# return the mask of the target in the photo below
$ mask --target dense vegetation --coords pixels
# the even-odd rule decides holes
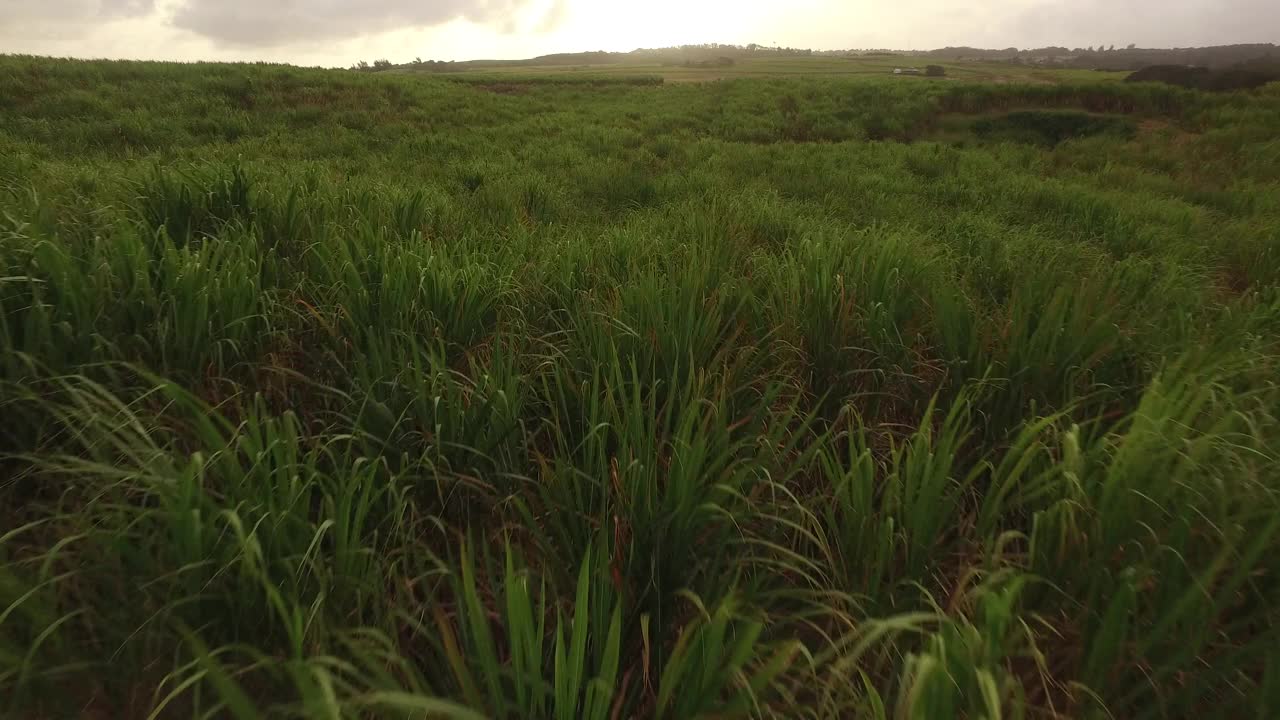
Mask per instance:
[[[1123,138],[1131,138],[1136,132],[1135,124],[1126,118],[1118,117],[1098,116],[1078,111],[1019,110],[992,117],[978,118],[972,125],[974,133],[985,140],[996,140],[1042,144],[1052,147],[1068,140],[1110,133]]]
[[[1160,65],[1148,67],[1131,74],[1125,80],[1129,82],[1162,82],[1188,88],[1219,92],[1262,87],[1271,82],[1280,81],[1280,62],[1276,67],[1268,68],[1260,65],[1256,68],[1244,67],[1235,67],[1222,69],[1177,65]]]
[[[74,62],[0,57],[0,711],[15,717],[978,717],[1267,718],[1280,703],[1280,140],[1280,87],[1213,95],[1158,84],[976,85],[949,80],[739,80],[703,85],[489,82],[254,66]]]

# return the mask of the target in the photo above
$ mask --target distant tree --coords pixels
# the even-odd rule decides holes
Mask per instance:
[[[392,63],[386,59],[380,59],[373,62],[373,67],[374,71],[380,71],[389,69],[392,67]]]
[[[1127,47],[1128,50],[1132,50],[1136,49],[1136,44],[1134,43],[1130,43]]]
[[[945,67],[937,65],[928,65],[926,68],[925,75],[931,77],[942,77],[946,75]]]
[[[1109,46],[1108,52],[1115,52],[1116,48],[1114,44],[1113,44]]]

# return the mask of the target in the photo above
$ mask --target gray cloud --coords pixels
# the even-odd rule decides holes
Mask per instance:
[[[1046,0],[1014,16],[1008,26],[1009,34],[1022,47],[1037,45],[1096,45],[1099,41],[1123,45],[1132,42],[1146,47],[1197,46],[1254,42],[1274,42],[1280,38],[1280,2],[1269,0]]]
[[[121,19],[148,15],[155,11],[155,0],[0,0],[0,21],[16,23],[21,22],[48,22],[71,23]]]
[[[399,29],[435,26],[458,18],[482,23],[509,22],[513,13],[525,7],[530,0],[331,0],[187,0],[176,11],[172,19],[173,26],[191,31],[227,45],[262,47],[300,41],[333,40]]]

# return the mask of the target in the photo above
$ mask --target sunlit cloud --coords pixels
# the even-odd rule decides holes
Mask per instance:
[[[361,2],[346,0],[278,0],[274,2],[259,0],[187,0],[172,14],[173,25],[222,43],[252,47],[274,46],[292,42],[351,38],[356,36],[402,29],[438,26],[457,19],[509,28],[513,19],[527,9],[531,0],[368,0]]]

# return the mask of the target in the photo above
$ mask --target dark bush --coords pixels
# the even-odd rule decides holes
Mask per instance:
[[[1188,88],[1217,92],[1255,88],[1280,79],[1280,72],[1273,69],[1237,67],[1213,70],[1208,68],[1176,65],[1158,65],[1144,68],[1133,73],[1126,78],[1126,82],[1158,82]]]
[[[1204,82],[1201,88],[1208,91],[1218,92],[1242,89],[1253,89],[1275,81],[1280,81],[1280,72],[1274,71],[1229,68],[1221,71],[1214,71],[1204,78]]]
[[[928,65],[925,72],[926,76],[933,77],[942,77],[946,75],[946,72],[944,67],[937,65]]]

